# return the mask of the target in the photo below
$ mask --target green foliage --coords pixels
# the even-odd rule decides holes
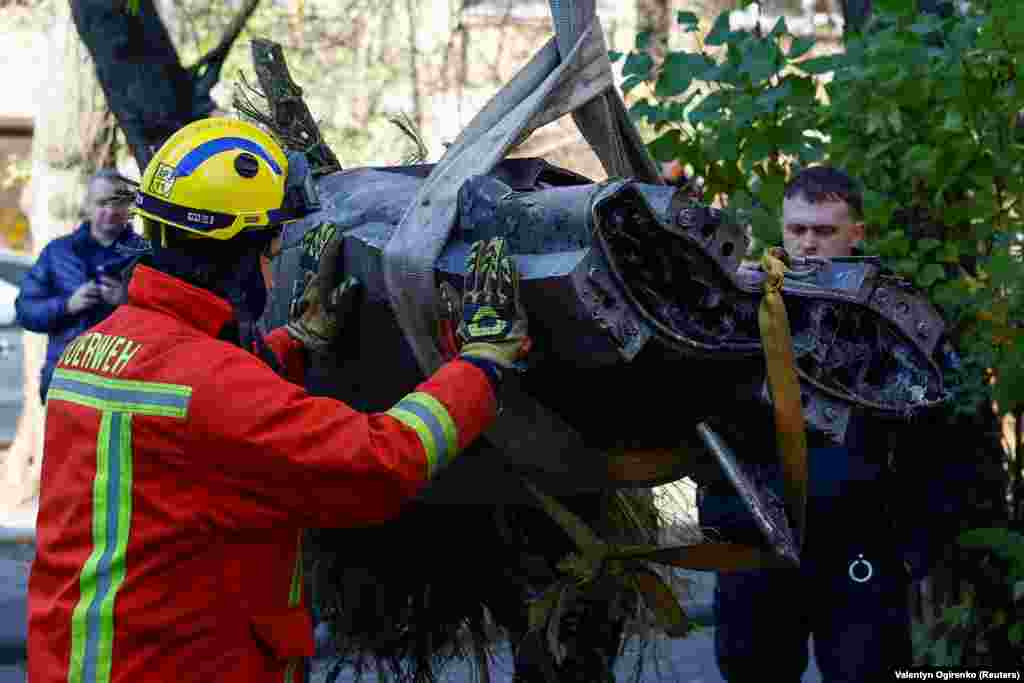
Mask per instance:
[[[888,266],[928,292],[947,317],[964,360],[963,379],[957,386],[957,410],[972,412],[993,393],[1006,411],[1024,405],[1024,336],[1014,322],[1024,320],[1024,297],[1015,285],[1024,275],[1019,249],[1023,230],[1018,203],[1024,187],[1024,136],[1017,125],[1017,112],[1024,110],[1024,90],[1018,87],[1017,69],[1024,51],[1024,19],[1013,0],[992,0],[987,12],[941,18],[917,13],[911,0],[890,0],[877,6],[870,34],[850,38],[843,53],[818,55],[812,39],[792,36],[782,18],[767,35],[731,29],[728,10],[716,17],[698,50],[669,51],[658,65],[641,49],[612,58],[625,58],[626,91],[631,95],[630,115],[654,133],[648,147],[657,161],[682,160],[703,182],[704,198],[745,214],[761,244],[779,243],[781,192],[794,167],[826,159],[864,182],[866,219],[869,229],[866,251],[882,256]],[[695,15],[680,12],[677,19],[684,33],[699,30]],[[1000,378],[993,388],[978,379],[989,368]]]
[[[297,15],[296,3],[259,3],[228,55],[220,81],[211,94],[222,110],[230,111],[233,92],[242,71],[250,84],[258,83],[251,64],[250,39],[265,38],[280,43],[294,81],[304,90],[303,95],[328,145],[334,150],[343,166],[399,163],[417,150],[416,145],[388,120],[402,113],[400,109],[388,109],[386,96],[410,91],[407,64],[408,38],[401,29],[408,24],[404,3],[386,3],[380,6],[361,0],[339,4],[330,0],[304,0],[301,15]],[[212,3],[207,0],[177,0],[178,21],[171,31],[183,65],[191,65],[215,46],[237,11],[232,3]]]
[[[638,50],[625,55],[623,92],[641,93],[630,106],[630,115],[639,122],[645,123],[657,134],[649,149],[658,161],[685,160],[695,175],[703,178],[705,201],[717,200],[729,209],[746,212],[760,241],[772,243],[779,239],[779,207],[790,160],[797,159],[805,163],[823,158],[824,142],[812,133],[820,116],[814,77],[801,72],[798,66],[813,44],[810,40],[792,37],[783,18],[767,36],[759,37],[749,32],[731,30],[728,11],[718,16],[698,51],[668,51],[662,63],[655,67],[649,55]],[[681,11],[676,18],[683,31],[691,34],[700,28],[696,15]],[[611,54],[612,59],[621,59],[622,55]]]
[[[850,40],[844,55],[835,57],[821,129],[830,134],[829,159],[863,180],[871,192],[865,208],[868,225],[878,228],[867,250],[889,258],[891,267],[931,293],[958,334],[958,343],[974,372],[993,367],[1000,380],[993,388],[1000,406],[1011,411],[1024,402],[1023,348],[1011,321],[1024,318],[1020,295],[1013,287],[1024,271],[1016,252],[1022,226],[1017,207],[1022,189],[1023,146],[1016,126],[1017,112],[1024,108],[1024,93],[1016,89],[1016,69],[1024,53],[1024,36],[1013,27],[1021,24],[1011,0],[994,1],[991,13],[943,18],[916,14],[903,2],[892,0],[876,18],[878,28],[867,36]],[[981,386],[958,407],[972,412],[986,396]],[[892,228],[904,237],[899,253],[893,253]]]
[[[848,36],[843,52],[823,55],[810,39],[793,37],[782,19],[767,36],[731,29],[727,11],[716,18],[698,50],[669,52],[663,62],[632,71],[630,114],[651,132],[649,151],[660,161],[679,160],[704,181],[704,201],[716,201],[748,218],[762,243],[778,243],[782,187],[796,166],[825,159],[863,182],[868,253],[880,255],[886,265],[925,291],[943,312],[963,363],[947,377],[954,411],[975,415],[994,398],[1001,413],[1024,409],[1024,264],[1020,255],[1024,234],[1020,204],[1024,188],[1024,92],[1018,71],[1024,64],[1024,17],[1017,0],[986,0],[948,18],[917,13],[914,0],[876,0],[865,34]],[[920,633],[919,649],[928,663],[939,665],[990,664],[1009,657],[1019,667],[1024,643],[1024,619],[1017,618],[1017,605],[1024,595],[1024,536],[1004,529],[975,529],[958,540],[963,552],[981,557],[983,566],[957,604],[947,605],[934,630]],[[679,14],[679,22],[685,32],[697,30],[695,18]]]

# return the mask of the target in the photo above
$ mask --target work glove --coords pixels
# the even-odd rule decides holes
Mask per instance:
[[[450,313],[442,312],[442,318],[460,312],[460,321],[454,335],[459,357],[471,360],[476,359],[492,363],[503,369],[512,368],[527,355],[532,343],[527,333],[527,320],[519,299],[519,275],[513,262],[507,253],[505,239],[494,238],[490,240],[474,242],[466,261],[467,268],[464,291],[461,298],[461,312],[456,304],[458,300],[452,289],[442,286],[441,293],[442,306],[450,309]],[[442,346],[445,346],[445,326],[442,322]]]
[[[292,304],[286,329],[290,336],[303,344],[308,351],[315,353],[326,353],[340,334],[345,320],[352,311],[362,286],[355,276],[344,277],[340,283],[332,288],[331,283],[335,278],[340,259],[341,235],[336,235],[323,249],[319,261],[316,275],[308,271],[305,275],[305,287],[302,297]]]

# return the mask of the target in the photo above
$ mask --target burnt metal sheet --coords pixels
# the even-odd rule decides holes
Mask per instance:
[[[769,546],[780,557],[795,566],[799,566],[799,550],[781,502],[771,491],[758,485],[757,481],[747,471],[745,467],[728,446],[724,439],[707,425],[702,423],[697,426],[698,433],[711,453],[715,456],[727,477],[736,489],[739,497],[750,512],[758,528]]]
[[[523,497],[509,475],[527,475],[554,495],[634,484],[610,481],[607,454],[629,439],[638,450],[670,447],[699,420],[734,409],[744,401],[769,405],[756,314],[764,274],[739,265],[747,240],[743,227],[728,223],[714,210],[694,205],[673,188],[620,181],[595,184],[535,160],[501,164],[493,174],[470,179],[459,192],[459,222],[436,264],[437,277],[460,286],[471,241],[504,235],[521,273],[521,292],[535,344],[526,374],[510,379],[504,414],[484,438],[428,488],[424,497],[442,502],[521,502]],[[315,357],[306,382],[311,393],[334,396],[362,411],[385,411],[424,379],[384,292],[382,252],[429,169],[425,167],[347,170],[320,179],[321,211],[285,228],[282,254],[274,263],[275,286],[265,318],[267,328],[285,323],[290,303],[300,295],[305,272],[316,269],[321,225],[329,222],[342,231],[344,271],[360,278],[367,287],[340,347],[331,357]],[[837,441],[843,438],[853,401],[806,380],[817,367],[838,372],[892,350],[902,373],[891,373],[889,404],[907,400],[917,386],[923,402],[936,400],[941,387],[923,358],[930,339],[902,334],[922,320],[941,331],[918,296],[886,280],[870,262],[798,264],[784,288],[798,358],[803,364],[807,427]],[[836,314],[854,306],[862,338],[884,331],[894,343],[881,349],[864,347],[862,339],[840,339],[845,346],[833,347]],[[672,306],[655,307],[644,288],[660,290]],[[899,322],[903,304],[921,314],[911,322]],[[878,288],[890,292],[885,305],[878,305]],[[664,402],[665,390],[677,393],[676,404]],[[663,327],[687,342],[679,345]]]

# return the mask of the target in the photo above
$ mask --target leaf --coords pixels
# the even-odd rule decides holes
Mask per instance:
[[[770,175],[764,178],[758,191],[758,195],[761,200],[763,206],[781,206],[785,187],[785,178],[778,175]]]
[[[792,87],[794,99],[800,99],[812,101],[816,98],[817,88],[815,81],[812,77],[804,76],[799,76],[791,74],[784,79],[786,83],[790,83]]]
[[[646,568],[641,568],[630,574],[629,579],[643,598],[645,604],[654,616],[657,624],[670,638],[681,638],[686,636],[689,630],[689,623],[686,615],[673,591],[659,575]]]
[[[876,6],[878,11],[891,14],[905,14],[915,9],[916,5],[915,0],[875,0]]]
[[[907,257],[892,262],[891,266],[894,271],[901,274],[910,276],[916,273],[920,264],[916,259]]]
[[[1000,248],[994,252],[988,261],[986,268],[992,279],[993,284],[997,286],[1007,286],[1019,281],[1022,268],[1021,263],[1009,253],[1009,248]]]
[[[725,44],[728,39],[731,35],[730,26],[730,17],[731,11],[725,9],[719,15],[715,21],[710,32],[705,39],[705,44],[709,46],[717,46]]]
[[[634,52],[629,54],[623,68],[623,77],[634,75],[642,79],[647,79],[653,66],[653,60],[649,54],[641,52]]]
[[[694,464],[703,458],[705,454],[698,449],[689,449],[682,444],[676,448],[623,448],[608,450],[608,476],[612,482],[651,485],[657,485],[671,482],[693,473],[698,467]]]
[[[635,75],[631,75],[625,78],[621,86],[621,90],[623,95],[627,94],[644,82],[644,79]]]
[[[934,169],[934,164],[938,156],[937,151],[930,146],[918,144],[911,147],[904,156],[902,161],[906,169],[921,175],[931,175]]]
[[[819,75],[831,72],[835,70],[839,60],[833,55],[825,55],[825,56],[810,58],[799,62],[795,65],[805,72],[810,74]]]
[[[921,253],[927,253],[936,249],[943,244],[940,240],[932,238],[923,238],[917,242],[917,250]]]
[[[918,273],[915,280],[919,287],[926,288],[945,277],[945,270],[941,265],[934,263],[928,263]]]
[[[559,592],[559,596],[552,614],[547,623],[546,632],[546,639],[549,652],[557,664],[561,665],[567,654],[567,649],[560,641],[559,635],[562,617],[568,608],[571,601],[576,598],[576,592],[571,584],[563,586]]]
[[[943,129],[950,131],[958,132],[964,130],[964,118],[962,113],[954,109],[948,109],[945,118],[943,125]]]
[[[883,128],[885,120],[881,112],[876,111],[872,111],[868,114],[868,118],[866,128],[867,135],[873,135]]]
[[[680,151],[683,147],[681,131],[673,129],[665,133],[649,144],[648,149],[655,160],[662,162],[667,162],[672,161],[680,157]]]
[[[776,37],[789,33],[787,24],[784,16],[780,16],[773,28],[767,37],[770,39],[778,38]]]
[[[706,97],[692,110],[688,113],[688,119],[691,124],[695,124],[708,119],[721,119],[725,102],[725,96],[720,92],[715,92]]]
[[[676,16],[677,24],[687,27],[687,32],[699,30],[699,19],[697,15],[692,12],[686,11],[679,11]]]
[[[960,259],[960,250],[958,245],[954,242],[944,242],[937,258],[937,260],[942,263],[958,263]]]
[[[901,112],[898,108],[892,108],[889,113],[887,119],[890,125],[897,134],[901,133],[903,129],[903,118]]]
[[[786,100],[792,94],[793,88],[792,81],[785,80],[777,86],[768,88],[757,95],[754,101],[755,106],[759,111],[767,113],[773,112],[778,104]]]
[[[655,95],[662,98],[671,97],[682,94],[687,91],[693,80],[688,66],[684,60],[672,58],[677,55],[671,53],[666,59],[656,84]]]
[[[547,513],[569,536],[583,553],[603,553],[606,545],[590,528],[583,520],[573,513],[552,497],[542,492],[531,483],[524,480],[524,486],[536,496]]]
[[[557,604],[565,583],[562,581],[549,586],[539,598],[530,602],[528,606],[528,622],[530,630],[543,628],[548,621]]]
[[[660,121],[663,116],[663,109],[656,105],[652,104],[650,100],[645,98],[637,101],[629,107],[628,112],[631,118],[635,121],[646,119],[650,124],[654,124]]]
[[[757,84],[764,81],[777,72],[778,68],[778,48],[773,41],[752,41],[744,51],[743,60],[740,67],[740,72],[748,75],[752,83]]]
[[[761,547],[734,543],[701,542],[694,545],[644,548],[631,552],[609,554],[609,559],[635,559],[687,569],[706,571],[732,571],[745,569],[776,568],[791,568],[791,564],[771,551]]]
[[[1024,639],[1024,622],[1017,622],[1010,626],[1007,632],[1007,637],[1011,645],[1015,647],[1019,646]]]
[[[793,39],[786,57],[792,60],[800,58],[808,52],[814,47],[815,43],[814,38],[798,37]]]
[[[1021,581],[1016,581],[1013,585],[1013,601],[1015,602],[1020,600],[1024,595],[1024,580],[1019,580]]]
[[[1003,528],[991,527],[974,529],[961,533],[957,540],[958,545],[966,548],[983,549],[989,549],[1006,559],[1013,558],[1024,546],[1024,537],[1020,533]],[[997,387],[1004,383],[1005,377],[1001,376],[1000,382],[996,383]]]

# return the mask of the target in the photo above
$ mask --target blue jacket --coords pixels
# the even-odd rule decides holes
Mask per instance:
[[[142,249],[146,242],[131,230],[127,230],[110,247],[103,247],[91,236],[88,222],[83,222],[73,233],[56,239],[45,246],[37,261],[25,274],[20,284],[20,291],[15,303],[19,324],[27,330],[48,335],[47,355],[41,371],[40,397],[44,400],[56,362],[70,340],[109,316],[114,307],[102,302],[76,316],[68,315],[66,308],[68,300],[79,287],[96,276],[97,268],[102,265],[116,268],[126,266],[131,258],[123,250],[125,246],[135,249]]]

